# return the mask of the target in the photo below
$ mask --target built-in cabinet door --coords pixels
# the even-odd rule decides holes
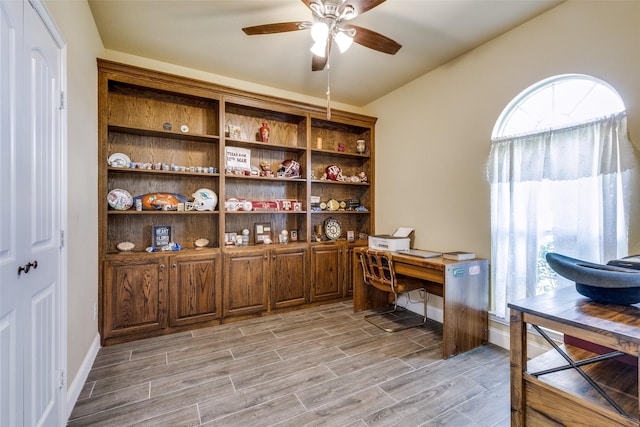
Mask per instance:
[[[324,244],[312,246],[312,277],[311,302],[315,301],[339,298],[343,297],[344,265],[344,246],[337,244]]]
[[[144,257],[128,260],[106,261],[104,265],[105,291],[104,299],[105,303],[104,332],[106,338],[159,330],[166,326],[166,306],[165,287],[167,279],[166,257]]]
[[[353,265],[353,254],[354,246],[348,246],[344,251],[344,255],[343,259],[345,268],[344,269],[344,297],[351,297],[353,294],[353,268],[360,268],[360,265]]]
[[[307,273],[308,267],[308,252],[305,246],[300,246],[286,247],[275,248],[270,251],[271,263],[270,267],[271,273],[271,281],[270,285],[271,293],[271,306],[273,309],[304,304],[308,299]]]
[[[221,276],[221,253],[208,253],[199,255],[176,255],[169,258],[170,271],[169,286],[169,325],[173,327],[214,320],[221,317],[221,289],[222,285]]]
[[[225,253],[224,260],[224,300],[223,315],[239,315],[260,313],[268,310],[268,266],[269,262],[267,250],[260,249],[243,249]]]

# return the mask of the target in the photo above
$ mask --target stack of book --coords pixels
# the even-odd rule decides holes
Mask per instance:
[[[446,252],[442,254],[443,258],[453,260],[458,260],[458,261],[475,259],[476,257],[475,253],[468,252],[462,251],[455,251],[451,252]]]

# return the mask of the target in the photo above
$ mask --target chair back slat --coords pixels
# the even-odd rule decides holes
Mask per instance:
[[[364,282],[377,288],[389,292],[394,292],[396,284],[396,279],[390,252],[369,249],[360,254],[360,260],[363,270]]]

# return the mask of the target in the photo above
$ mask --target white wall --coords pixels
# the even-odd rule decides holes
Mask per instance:
[[[640,1],[577,1],[571,0],[526,23],[366,106],[364,113],[379,117],[376,129],[376,232],[389,232],[400,226],[415,227],[415,246],[439,251],[470,250],[485,258],[490,258],[490,189],[486,179],[485,167],[489,152],[492,128],[503,109],[520,92],[536,82],[554,75],[569,73],[589,74],[609,82],[620,93],[627,107],[630,137],[640,147],[640,50],[637,45],[640,40]],[[639,227],[635,218],[630,245],[632,253],[640,252]],[[631,216],[639,217],[637,205]]]
[[[68,382],[72,383],[78,372],[87,353],[98,333],[93,308],[98,299],[97,280],[98,276],[97,205],[97,78],[96,57],[103,53],[103,47],[87,2],[77,1],[47,0],[46,4],[67,45],[67,92],[68,142],[68,229],[66,235],[66,242],[68,250],[68,277],[67,374]]]

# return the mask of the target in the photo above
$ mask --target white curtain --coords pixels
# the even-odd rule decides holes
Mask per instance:
[[[630,187],[635,180],[636,159],[634,150],[627,136],[626,114],[618,114],[568,128],[540,133],[493,140],[488,165],[488,177],[491,187],[491,223],[492,259],[491,276],[493,313],[500,318],[508,318],[507,302],[539,294],[538,262],[546,262],[539,255],[545,244],[551,241],[553,251],[577,258],[600,263],[627,255]],[[570,284],[560,279],[560,286]]]

